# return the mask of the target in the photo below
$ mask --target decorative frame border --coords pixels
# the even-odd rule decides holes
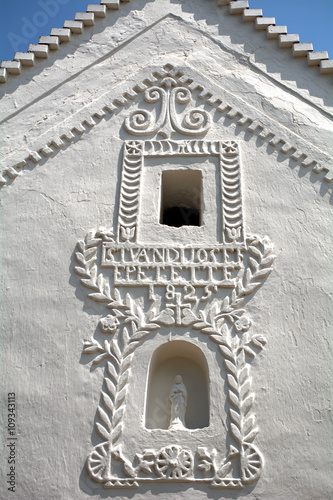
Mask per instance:
[[[186,157],[215,156],[219,158],[220,176],[222,200],[222,244],[237,244],[244,247],[245,236],[242,211],[241,178],[238,143],[234,141],[218,141],[196,140],[177,141],[167,140],[156,140],[142,141],[136,140],[134,141],[125,141],[124,146],[117,232],[117,241],[120,243],[137,241],[138,227],[138,213],[141,176],[145,158],[156,157]]]

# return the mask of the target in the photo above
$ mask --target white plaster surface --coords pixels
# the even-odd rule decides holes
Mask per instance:
[[[102,118],[69,141],[35,165],[32,161],[1,190],[1,244],[2,328],[1,341],[3,458],[0,498],[18,500],[81,500],[91,498],[177,499],[208,498],[278,500],[327,500],[332,497],[332,282],[332,185],[324,179],[325,171],[318,173],[291,158],[292,152],[285,153],[215,108],[194,92],[195,105],[211,113],[212,127],[201,139],[212,141],[237,140],[240,150],[244,220],[247,234],[267,235],[274,245],[275,261],[273,271],[245,307],[255,333],[266,337],[267,345],[251,364],[252,389],[255,393],[254,411],[259,432],[255,442],[265,458],[262,477],[242,490],[214,489],[202,483],[143,483],[139,489],[107,489],[90,478],[85,467],[86,457],[101,440],[94,428],[103,380],[103,366],[92,367],[92,356],[82,353],[83,342],[99,331],[98,322],[107,312],[105,304],[90,300],[74,269],[76,245],[92,228],[107,227],[116,231],[121,173],[123,140],[136,140],[122,126],[128,114],[143,107],[141,94]],[[132,0],[73,39],[69,48],[64,43],[56,54],[35,68],[25,69],[34,78],[16,77],[2,89],[1,156],[2,168],[11,167],[76,126],[170,63],[208,92],[242,114],[263,123],[266,130],[321,165],[332,165],[332,77],[320,75],[303,60],[293,59],[291,51],[279,49],[276,40],[269,40],[212,0]],[[219,448],[225,453],[228,402],[224,386],[218,381],[227,374],[218,358],[218,346],[196,329],[163,326],[150,343],[145,340],[133,359],[124,427],[125,449],[138,453],[145,448],[162,447],[167,431],[142,429],[150,354],[163,341],[188,339],[204,351],[210,372],[210,418],[217,426],[191,431],[187,437],[174,437],[177,443]],[[159,158],[149,159],[143,173],[140,195],[139,241],[147,244],[182,245],[210,244],[216,240],[221,227],[219,199],[218,161],[194,158],[193,165],[180,158],[180,168],[203,169],[204,226],[166,229],[158,223],[159,177],[171,157],[154,170]],[[7,393],[16,393],[16,492],[8,491]],[[140,302],[139,293],[135,287],[131,295]],[[146,437],[153,434],[156,440],[146,444]],[[185,140],[178,131],[172,140]]]

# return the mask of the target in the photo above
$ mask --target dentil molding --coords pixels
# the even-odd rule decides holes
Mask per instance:
[[[153,106],[154,99],[162,101],[162,111],[159,121],[146,127],[150,113],[145,111],[133,111],[123,126],[128,133],[137,135],[140,131],[152,136],[164,125],[172,119],[176,120],[176,104],[186,104],[192,95],[210,107],[210,112],[199,109],[191,110],[194,114],[181,124],[174,123],[174,132],[183,133],[182,129],[191,131],[192,136],[208,134],[213,117],[219,122],[226,119],[237,126],[240,133],[260,138],[261,145],[270,146],[301,167],[311,168],[314,173],[325,173],[324,180],[330,183],[333,179],[331,166],[333,158],[289,129],[224,89],[217,86],[188,66],[184,69],[167,63],[163,68],[148,69],[140,75],[142,79],[130,88],[126,87],[115,97],[118,89],[113,89],[69,119],[63,124],[47,132],[47,141],[26,153],[22,153],[22,159],[4,168],[0,175],[0,187],[5,186],[17,178],[25,167],[37,165],[43,160],[51,158],[68,143],[70,144],[79,137],[83,137],[95,126],[138,100],[143,100]]]

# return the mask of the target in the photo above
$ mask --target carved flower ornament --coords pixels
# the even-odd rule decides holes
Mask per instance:
[[[157,474],[161,477],[166,478],[175,479],[179,479],[184,478],[190,476],[193,472],[193,458],[192,454],[188,451],[176,445],[172,445],[164,448],[160,451],[156,458],[155,466]]]
[[[243,315],[242,317],[235,322],[235,325],[236,331],[240,333],[248,331],[251,326],[252,322],[249,317]]]
[[[132,239],[134,237],[135,231],[135,227],[129,228],[131,227],[123,227],[122,225],[121,230],[121,235],[123,238],[123,239],[127,241]]]
[[[110,314],[104,318],[100,320],[100,324],[101,330],[105,333],[109,333],[113,334],[117,331],[120,324],[118,318]]]
[[[141,154],[142,150],[142,145],[140,142],[136,141],[129,141],[128,143],[127,141],[126,147],[127,153],[131,155],[137,155]]]
[[[237,143],[234,141],[225,141],[225,142],[222,147],[223,147],[224,152],[227,153],[232,154],[236,152],[237,150]]]
[[[241,236],[241,227],[235,228],[228,228],[227,226],[226,231],[230,240],[235,241],[239,240]]]

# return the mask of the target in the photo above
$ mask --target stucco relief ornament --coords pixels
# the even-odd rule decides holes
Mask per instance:
[[[180,105],[192,102],[190,89],[177,85],[172,78],[166,78],[157,86],[149,89],[144,96],[146,103],[161,105],[158,112],[135,110],[125,121],[125,129],[138,137],[124,142],[117,226],[116,232],[103,228],[92,231],[77,245],[75,271],[80,277],[81,284],[88,290],[88,298],[106,306],[106,312],[99,322],[100,332],[84,343],[84,353],[92,357],[92,364],[104,366],[104,378],[95,424],[101,442],[94,447],[87,459],[87,470],[92,479],[103,484],[105,488],[138,488],[142,483],[154,481],[206,483],[213,488],[242,488],[258,479],[263,471],[263,456],[254,441],[259,431],[253,409],[255,396],[250,373],[251,360],[265,347],[266,337],[251,332],[252,320],[244,307],[270,274],[275,257],[269,238],[245,234],[242,206],[239,146],[235,140],[188,139],[176,142],[170,138],[174,131],[193,136],[204,133],[211,126],[211,117],[204,111],[196,108],[180,112]],[[180,376],[175,374],[174,384],[170,389],[170,426],[165,431],[165,442],[162,447],[149,443],[146,448],[134,454],[126,446],[125,416],[132,377],[132,365],[137,348],[156,334],[168,335],[170,331],[183,332],[185,328],[205,343],[214,342],[219,362],[224,369],[228,400],[228,443],[203,446],[200,440],[196,446],[185,446],[179,437],[189,432],[186,426],[187,390]],[[211,156],[216,159],[218,179],[220,183],[222,232],[215,244],[143,244],[138,241],[139,210],[142,173],[147,158],[188,159]],[[159,133],[168,139],[139,140],[139,136]],[[138,433],[146,431],[140,423],[142,416],[138,414]],[[226,448],[224,455],[217,449]]]
[[[194,108],[180,115],[177,109],[177,105],[181,106],[185,106],[191,102],[192,96],[191,90],[187,87],[179,86],[174,78],[169,77],[165,77],[158,86],[151,87],[144,92],[144,98],[147,103],[154,105],[160,104],[160,109],[154,112],[143,109],[134,111],[125,121],[124,125],[126,130],[134,135],[149,135],[159,133],[166,138],[169,138],[177,132],[182,134],[195,136],[205,134],[211,126],[211,116],[206,110]]]
[[[180,375],[177,375],[176,377],[169,396],[171,403],[171,417],[170,421],[169,430],[184,429],[185,427],[185,415],[187,403],[187,391],[185,386]]]

